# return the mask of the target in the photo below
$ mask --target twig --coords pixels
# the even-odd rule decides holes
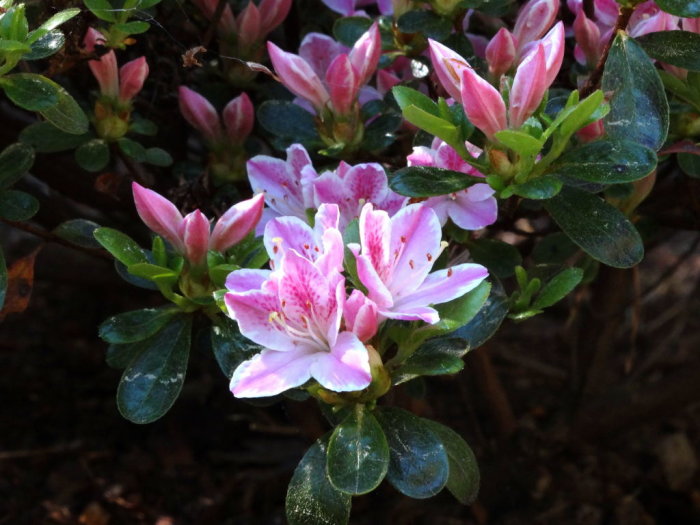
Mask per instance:
[[[43,230],[30,225],[30,224],[8,220],[0,218],[0,221],[10,226],[41,238],[48,242],[53,242],[84,253],[89,255],[107,260],[112,261],[112,257],[100,250],[88,248],[72,243],[48,231]]]
[[[77,450],[83,446],[83,442],[78,440],[68,443],[60,444],[45,448],[8,451],[0,451],[0,461],[5,460],[28,458]]]
[[[580,97],[585,98],[599,88],[608,56],[611,48],[618,32],[625,29],[629,22],[630,18],[634,11],[634,8],[626,7],[621,7],[616,23],[610,38],[606,44],[594,71],[590,75],[586,83],[580,91]]]
[[[698,235],[686,251],[682,253],[676,262],[670,267],[651,285],[643,292],[641,299],[644,302],[650,297],[653,292],[675,273],[678,269],[696,250],[700,244],[700,235]]]
[[[208,48],[213,38],[227,3],[227,0],[219,0],[219,1],[210,21],[210,24],[202,40],[203,47]]]

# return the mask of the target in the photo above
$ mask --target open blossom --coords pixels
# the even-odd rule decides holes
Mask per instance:
[[[253,230],[260,219],[264,202],[262,196],[258,195],[234,205],[221,216],[210,233],[209,219],[198,209],[183,217],[174,204],[157,193],[145,188],[134,182],[132,188],[137,211],[142,220],[152,231],[166,239],[174,248],[193,264],[199,264],[204,261],[208,250],[224,252],[239,242]]]
[[[356,332],[364,336],[376,328],[376,318],[370,319],[361,297],[354,295],[352,311],[354,331],[348,330],[343,318],[346,301],[345,280],[337,267],[338,259],[342,269],[343,247],[337,227],[338,211],[336,206],[328,205],[319,210],[316,223],[323,225],[315,232],[296,230],[310,227],[300,222],[292,226],[279,223],[287,218],[275,219],[268,224],[265,234],[265,244],[271,259],[276,260],[274,271],[256,270],[239,270],[232,273],[227,280],[228,291],[224,299],[230,316],[237,321],[241,334],[265,348],[261,353],[243,363],[234,371],[230,386],[235,397],[252,397],[271,396],[301,385],[313,378],[323,387],[337,392],[356,391],[367,387],[372,380],[367,349]],[[306,249],[298,250],[299,233],[319,236],[327,241],[324,256],[305,257]]]
[[[435,211],[442,225],[446,223],[448,218],[461,228],[467,230],[475,230],[483,228],[495,222],[497,218],[497,201],[494,196],[494,190],[486,183],[479,183],[461,191],[447,195],[428,198],[424,203]],[[408,166],[430,166],[457,171],[475,176],[484,176],[480,172],[464,161],[453,148],[436,137],[430,148],[422,146],[413,148],[413,153],[407,157]],[[470,143],[466,143],[466,147],[473,156],[477,157],[481,153],[480,149]]]
[[[444,247],[441,243],[441,228],[439,219],[431,208],[421,203],[404,208],[392,218],[384,211],[376,210],[368,202],[363,209],[360,218],[360,244],[348,245],[356,256],[358,277],[368,290],[368,296],[377,306],[380,317],[404,320],[422,320],[432,324],[439,321],[439,314],[431,305],[443,303],[464,295],[486,278],[488,271],[482,265],[466,263],[429,273]]]
[[[325,5],[333,11],[346,17],[355,16],[368,16],[363,10],[358,10],[357,7],[360,7],[377,3],[376,4],[380,13],[385,16],[393,14],[393,5],[392,0],[322,0]]]
[[[181,115],[209,141],[217,141],[225,139],[234,144],[242,144],[251,132],[254,125],[254,108],[246,92],[233,99],[226,105],[222,113],[224,127],[220,124],[222,120],[213,105],[203,96],[184,86],[179,87],[179,106]]]

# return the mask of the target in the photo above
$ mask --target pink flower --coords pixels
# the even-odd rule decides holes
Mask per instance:
[[[393,5],[391,0],[364,0],[360,1],[356,0],[322,0],[325,5],[333,11],[346,17],[353,16],[368,16],[363,10],[357,10],[356,7],[368,5],[376,3],[380,13],[385,16],[393,14]]]
[[[224,252],[239,242],[253,230],[260,219],[264,203],[261,194],[232,206],[217,222],[210,236],[210,220],[198,209],[184,217],[174,204],[157,193],[145,188],[134,182],[132,188],[137,211],[142,220],[152,231],[166,239],[176,251],[185,256],[187,260],[194,264],[201,264],[205,259],[208,250]]]
[[[442,225],[446,224],[448,217],[459,227],[466,230],[477,230],[494,223],[497,218],[497,200],[493,196],[495,192],[488,184],[476,184],[466,189],[449,195],[428,198],[424,203],[435,211]],[[435,139],[430,148],[424,147],[414,147],[412,154],[407,157],[408,166],[431,166],[465,173],[476,176],[484,176],[464,161],[454,149],[439,139]],[[467,142],[466,147],[474,157],[478,157],[482,150]]]
[[[368,291],[368,298],[374,302],[381,317],[405,320],[422,320],[432,324],[439,321],[439,313],[429,305],[446,302],[461,296],[476,287],[488,275],[488,271],[481,265],[467,263],[430,273],[432,267],[443,248],[441,244],[441,227],[437,216],[431,208],[422,204],[414,204],[402,209],[391,219],[386,211],[374,210],[372,204],[368,202],[363,209],[360,218],[360,245],[349,245],[356,257],[358,276]]]
[[[362,390],[372,381],[367,350],[354,331],[341,330],[345,305],[345,280],[335,265],[327,265],[328,259],[310,259],[298,251],[295,236],[288,239],[292,244],[283,250],[270,251],[270,247],[288,244],[275,238],[282,232],[291,233],[286,225],[279,223],[285,218],[272,220],[266,229],[265,242],[269,255],[278,261],[274,271],[237,270],[228,277],[225,301],[230,316],[236,320],[243,335],[265,348],[261,353],[243,363],[234,371],[230,386],[235,397],[252,397],[271,396],[302,385],[313,378],[323,387],[338,392]],[[331,206],[319,211],[318,223],[323,225],[317,233],[324,239],[339,239],[340,235],[337,226],[338,211]],[[329,246],[330,251],[339,251],[342,268],[342,239],[339,245]],[[358,332],[367,334],[368,328],[358,326]],[[353,325],[358,325],[356,314]],[[297,224],[300,228],[307,225]]]
[[[180,111],[184,118],[210,142],[215,142],[223,140],[224,136],[219,115],[214,107],[205,97],[184,86],[179,87],[179,105]],[[223,120],[226,131],[226,136],[231,144],[243,144],[254,127],[254,108],[247,94],[243,92],[241,95],[231,100],[223,110]]]

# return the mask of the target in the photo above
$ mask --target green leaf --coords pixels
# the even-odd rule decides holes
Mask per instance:
[[[8,277],[6,264],[3,251],[0,245],[0,311],[3,308],[5,300],[8,281]]]
[[[452,145],[461,140],[461,136],[459,128],[447,120],[432,114],[413,104],[403,108],[402,114],[406,120],[423,130],[443,140],[448,144]]]
[[[570,137],[572,134],[586,125],[605,116],[609,110],[609,106],[605,102],[605,98],[602,90],[597,90],[589,96],[572,107],[562,111],[557,117],[550,127],[544,132],[543,137],[544,141],[550,132],[558,129],[558,136],[565,138]]]
[[[448,457],[442,442],[424,421],[409,412],[397,408],[380,407],[376,414],[388,441],[390,452],[390,461],[387,476],[388,481],[400,492],[412,498],[422,499],[434,496],[446,485],[449,473]]]
[[[8,188],[20,179],[33,165],[35,156],[34,149],[27,145],[20,142],[9,145],[0,153],[0,190]]]
[[[400,31],[404,33],[421,33],[427,37],[440,41],[444,40],[451,32],[451,24],[449,19],[441,17],[433,11],[419,10],[413,10],[405,13],[398,18],[397,25]]]
[[[438,106],[434,101],[422,93],[414,89],[404,86],[396,86],[392,88],[392,93],[399,107],[403,110],[411,106],[413,106],[436,117],[440,117],[440,114]]]
[[[143,21],[133,21],[124,23],[115,24],[111,27],[125,34],[130,35],[141,34],[147,32],[150,28],[150,23]]]
[[[263,128],[274,135],[292,143],[299,142],[306,146],[313,147],[320,144],[320,138],[316,129],[313,115],[299,106],[288,101],[270,100],[260,105],[256,112],[258,120]]]
[[[41,111],[46,110],[58,104],[59,100],[59,96],[57,88],[58,85],[41,75],[32,73],[17,73],[3,76],[0,80],[0,86],[11,101],[21,108],[31,111]]]
[[[110,157],[109,145],[102,139],[94,139],[84,143],[76,149],[75,156],[76,161],[85,171],[96,172],[101,170],[108,164]]]
[[[555,221],[570,238],[594,259],[612,267],[625,268],[631,267],[640,262],[644,254],[644,249],[641,238],[637,230],[621,212],[595,195],[579,189],[565,186],[557,196],[545,202],[545,207]]]
[[[344,525],[348,523],[350,514],[351,496],[340,491],[333,487],[327,477],[326,471],[328,439],[327,434],[311,446],[302,459],[295,470],[289,485],[286,498],[286,515],[289,525]]]
[[[120,262],[127,266],[148,262],[145,252],[141,249],[135,241],[125,234],[117,230],[105,227],[102,227],[95,230],[94,235],[98,242]]]
[[[498,280],[494,280],[490,295],[483,306],[471,321],[451,334],[451,337],[463,339],[470,350],[478,348],[494,335],[508,313],[509,309],[509,300],[502,286]]]
[[[446,487],[460,503],[467,505],[474,502],[478,493],[480,482],[480,475],[476,458],[470,447],[459,434],[446,426],[431,420],[423,419],[422,421],[438,436],[446,450],[449,462],[449,476]]]
[[[389,462],[389,450],[386,438],[383,431],[373,414],[362,405],[356,405],[351,413],[335,428],[329,441],[327,452],[327,474],[332,485],[338,490],[353,495],[365,494],[375,489],[381,482],[387,473]]]
[[[190,349],[192,316],[183,314],[173,317],[167,325],[150,339],[148,347],[140,354],[133,359],[123,373],[117,392],[117,405],[120,412],[125,418],[135,423],[142,424],[153,422],[163,416],[170,408],[178,397],[185,379]]]
[[[430,376],[454,374],[462,370],[464,363],[462,358],[470,349],[463,339],[447,336],[427,340],[401,365],[392,374],[392,382],[396,385],[400,384],[420,376]]]
[[[65,42],[65,35],[59,30],[53,30],[48,32],[36,40],[31,46],[30,52],[21,57],[25,60],[37,60],[46,58],[58,52],[63,46]]]
[[[58,98],[58,103],[45,110],[39,111],[42,116],[55,126],[67,133],[78,135],[84,134],[88,131],[89,123],[86,115],[72,96],[62,87],[52,81],[48,81],[53,85],[57,92]]]
[[[693,18],[700,17],[700,0],[657,0],[656,2],[659,7],[663,10],[674,15],[689,18]]]
[[[563,299],[572,291],[576,288],[583,278],[584,273],[581,268],[574,267],[565,269],[549,281],[542,289],[532,304],[532,309],[540,310],[553,305]]]
[[[148,136],[155,136],[158,131],[158,126],[152,121],[144,118],[132,117],[129,127],[129,131],[133,133]]]
[[[494,136],[500,143],[523,156],[533,156],[541,151],[543,144],[540,140],[528,134],[521,131],[509,130],[503,130],[496,133]]]
[[[163,307],[159,308],[149,308],[131,311],[119,314],[106,319],[99,327],[99,336],[106,342],[116,344],[134,343],[149,338],[161,330],[172,318],[178,312],[178,308],[168,307]]]
[[[80,13],[80,8],[71,8],[60,11],[52,16],[50,18],[40,25],[39,29],[50,31],[58,27],[69,20],[76,16]]]
[[[119,147],[122,152],[133,159],[137,162],[145,162],[147,154],[146,152],[146,148],[139,143],[133,140],[123,137],[117,141]]]
[[[563,186],[563,182],[555,176],[548,175],[544,175],[523,183],[509,186],[501,194],[502,199],[509,195],[508,192],[524,198],[535,200],[542,200],[551,198],[558,194]]]
[[[153,147],[146,150],[146,155],[145,162],[152,165],[162,167],[166,167],[172,165],[173,161],[172,156],[166,151],[160,148]]]
[[[100,244],[96,240],[94,236],[94,231],[101,226],[93,221],[82,219],[74,219],[63,222],[53,230],[54,234],[76,245],[92,249],[99,248]]]
[[[531,255],[535,263],[540,264],[547,263],[562,264],[578,250],[577,246],[571,241],[567,235],[561,232],[557,232],[546,236],[540,240],[532,251]]]
[[[645,177],[656,168],[657,158],[655,151],[631,141],[615,139],[607,139],[585,144],[564,154],[547,170],[558,175],[597,183],[608,184],[631,182]]]
[[[24,128],[20,134],[19,138],[21,142],[31,145],[38,153],[51,153],[74,149],[91,138],[90,134],[75,135],[61,130],[49,122],[37,122]]]
[[[15,190],[5,190],[0,192],[0,217],[10,221],[26,221],[36,214],[39,208],[39,203],[35,197],[24,192]]]
[[[619,32],[614,41],[606,64],[602,81],[602,91],[613,93],[610,103],[611,109],[604,121],[605,129],[609,137],[636,142],[655,150],[659,150],[665,141],[669,125],[669,107],[664,88],[654,65],[641,47],[636,42],[623,32]]]
[[[212,324],[211,331],[211,344],[214,355],[224,375],[229,379],[231,378],[235,369],[244,361],[251,358],[262,350],[262,347],[253,343],[248,339],[241,335],[236,322],[230,319],[218,317],[219,324]]]
[[[695,178],[700,178],[700,156],[692,154],[684,153],[679,153],[677,156],[679,166],[684,173],[689,176]]]
[[[169,268],[147,263],[139,262],[139,263],[127,265],[127,271],[134,276],[139,277],[159,283],[170,285],[176,282],[179,275],[179,273]]]
[[[481,238],[468,243],[469,252],[474,261],[487,267],[490,273],[500,278],[506,278],[512,276],[514,272],[514,268],[522,263],[522,257],[518,249],[513,245],[494,239]]]
[[[30,51],[31,47],[23,42],[13,40],[0,40],[0,53],[26,53]]]
[[[145,351],[150,343],[149,339],[135,343],[121,344],[110,344],[107,349],[105,357],[106,364],[111,368],[123,370],[139,355]]]
[[[675,66],[694,71],[700,71],[700,35],[687,31],[673,30],[675,31],[664,31],[649,33],[635,39],[641,45],[646,53],[653,58]]]
[[[352,47],[355,43],[370,27],[372,23],[371,19],[367,17],[344,17],[336,20],[333,25],[333,34],[336,40],[349,47]]]
[[[108,0],[84,0],[85,6],[99,19],[109,22],[116,22],[117,20],[115,15],[116,11]]]
[[[405,196],[414,197],[426,197],[446,195],[462,190],[477,183],[483,183],[484,179],[460,172],[433,167],[419,166],[410,166],[399,170],[389,175],[389,185],[393,191]]]
[[[398,114],[392,113],[385,113],[376,118],[365,128],[362,143],[362,148],[369,151],[377,151],[385,148],[392,144],[395,140],[395,132],[401,125],[403,120]]]

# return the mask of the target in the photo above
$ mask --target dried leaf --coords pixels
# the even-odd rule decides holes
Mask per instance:
[[[35,258],[43,246],[39,246],[30,254],[14,262],[8,269],[8,284],[4,308],[0,312],[0,322],[4,319],[7,314],[14,313],[22,313],[27,307],[30,300],[33,287]]]

